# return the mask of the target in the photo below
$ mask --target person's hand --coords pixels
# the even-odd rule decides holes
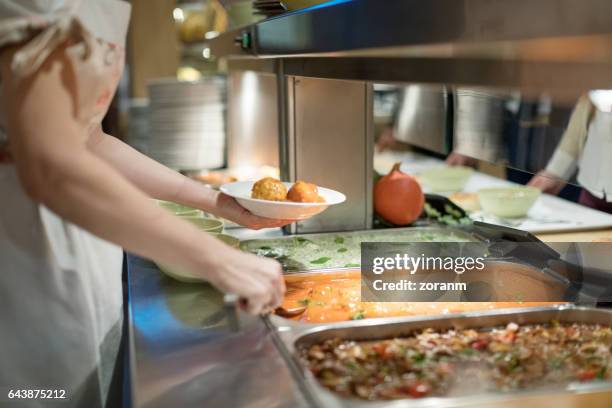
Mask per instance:
[[[206,279],[223,292],[235,294],[246,301],[246,309],[249,313],[256,314],[269,313],[281,305],[286,288],[282,273],[282,267],[277,261],[234,250],[225,255],[220,254],[214,268],[207,268],[213,272],[206,275]]]
[[[477,164],[477,160],[473,158],[456,152],[452,152],[445,161],[447,165],[452,166],[462,166],[475,167]]]
[[[296,221],[297,220],[291,220],[275,219],[260,217],[253,214],[243,207],[239,205],[235,199],[223,193],[219,193],[216,200],[215,209],[216,209],[215,214],[219,216],[251,229],[257,230],[265,228],[270,228],[281,227]]]
[[[529,181],[527,185],[540,189],[542,192],[550,194],[555,195],[559,194],[566,184],[565,181],[546,171],[542,171],[537,174]]]
[[[387,126],[382,129],[376,140],[376,151],[380,153],[388,150],[395,151],[404,151],[409,149],[409,145],[396,139],[394,131],[392,127]]]

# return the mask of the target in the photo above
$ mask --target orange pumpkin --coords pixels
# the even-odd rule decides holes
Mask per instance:
[[[385,175],[375,184],[374,191],[374,206],[376,213],[386,220],[396,225],[403,226],[410,224],[416,220],[423,211],[425,198],[422,190],[419,184],[415,178],[407,174],[400,171],[400,163],[396,163],[393,167],[389,174]]]

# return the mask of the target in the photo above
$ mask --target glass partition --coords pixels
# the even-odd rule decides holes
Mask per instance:
[[[597,219],[609,221],[607,213],[612,213],[612,198],[608,194],[612,189],[612,130],[612,91],[593,91],[570,98],[555,98],[548,95],[533,95],[511,90],[438,85],[396,85],[374,84],[374,107],[375,141],[374,168],[378,174],[386,174],[396,162],[402,162],[402,170],[416,177],[425,191],[446,196],[484,221],[494,221],[523,229],[526,222],[555,225],[586,222],[597,224]],[[532,196],[538,196],[537,204],[524,214],[517,208]],[[578,213],[576,203],[587,209],[585,213]],[[492,188],[503,189],[497,192],[481,191]],[[534,187],[517,189],[521,186]]]

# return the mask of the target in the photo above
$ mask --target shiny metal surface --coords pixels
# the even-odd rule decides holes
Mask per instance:
[[[596,323],[612,326],[612,311],[602,309],[580,308],[569,306],[548,307],[501,310],[490,312],[479,312],[459,314],[441,317],[375,319],[338,323],[333,325],[309,327],[294,325],[279,326],[278,331],[288,354],[292,355],[296,363],[301,365],[306,385],[321,406],[330,407],[442,407],[468,406],[523,407],[544,406],[551,401],[555,401],[563,406],[607,407],[612,396],[612,382],[582,384],[574,383],[564,388],[508,393],[494,393],[462,397],[445,398],[441,397],[412,400],[380,401],[365,401],[341,398],[320,386],[312,375],[302,364],[297,353],[298,348],[331,338],[344,338],[364,340],[371,340],[389,338],[406,335],[415,330],[430,328],[437,329],[494,327],[513,322],[524,324],[546,323],[550,321]]]
[[[371,199],[372,194],[373,132],[372,85],[359,81],[326,80],[312,78],[290,77],[289,82],[293,101],[288,112],[288,123],[291,129],[288,135],[293,139],[290,143],[293,147],[286,163],[293,177],[291,181],[304,180],[325,187],[340,191],[347,196],[346,202],[328,209],[324,213],[305,221],[298,222],[295,233],[309,232],[342,231],[370,228],[372,221],[372,212]]]
[[[449,154],[448,131],[450,114],[448,110],[449,92],[446,86],[408,85],[402,89],[399,108],[397,114],[394,137],[399,141],[442,154]]]
[[[485,241],[487,237],[478,234],[468,229],[459,227],[442,226],[434,225],[436,226],[412,227],[395,228],[372,230],[354,230],[341,233],[344,236],[349,236],[367,234],[370,239],[374,235],[383,236],[409,232],[415,235],[422,234],[442,234],[446,236],[451,235],[455,238],[462,239],[469,241]],[[292,240],[301,235],[281,236],[283,235],[274,235],[272,236],[245,237],[244,242],[256,241],[264,243],[273,243],[277,241]],[[330,232],[322,232],[324,233],[307,234],[301,236],[313,240],[328,237],[336,236],[337,234]]]
[[[522,90],[526,95],[536,96],[544,90],[557,98],[567,101],[574,100],[580,93],[590,89],[612,89],[612,62],[556,61],[532,61],[504,59],[446,56],[444,57],[422,57],[414,58],[392,57],[329,57],[287,58],[283,59],[286,74],[310,77],[369,81],[383,83],[451,84],[462,86],[493,87]],[[612,42],[608,45],[612,50]]]
[[[543,38],[552,39],[557,38],[568,39],[579,37],[612,34],[612,4],[606,0],[587,0],[578,2],[573,0],[515,0],[511,2],[503,0],[431,0],[424,2],[417,0],[387,0],[383,3],[377,0],[335,0],[321,6],[313,7],[262,21],[256,24],[224,34],[210,42],[213,52],[218,56],[249,54],[260,56],[307,55],[327,53],[343,56],[352,51],[375,50],[379,55],[383,49],[392,48],[395,55],[408,50],[421,55],[431,55],[442,51],[434,46],[500,42],[507,42],[501,51],[509,55],[513,45],[519,46],[520,42]],[[575,56],[577,51],[575,46],[556,51],[567,56]],[[248,34],[248,42],[235,42],[244,34]],[[474,54],[488,49],[477,47],[470,52]]]
[[[279,141],[277,124],[278,119],[276,80],[275,75],[243,71],[231,71],[229,75],[228,98],[228,127],[227,142],[228,168],[236,168],[270,166],[275,168],[279,166]]]
[[[489,91],[485,92],[481,89],[458,88],[454,94],[454,139],[453,148],[456,152],[485,161],[494,162],[501,160],[505,157],[503,138],[505,124],[505,106],[506,100],[505,95]]]
[[[210,46],[215,55],[228,57],[245,65],[248,57],[269,61],[261,65],[252,65],[250,69],[264,68],[270,71],[273,59],[284,62],[284,75],[291,75],[367,81],[510,87],[535,94],[544,90],[569,102],[586,89],[609,89],[612,85],[612,5],[608,0],[517,0],[510,2],[503,0],[387,0],[383,3],[376,0],[331,1],[324,7],[315,7],[269,19],[233,32],[226,33],[211,41]],[[248,47],[242,48],[233,41],[244,34],[249,38]]]
[[[223,306],[223,296],[207,284],[181,284],[162,275],[152,263],[130,255],[128,261],[130,298],[129,315],[131,374],[132,393],[135,407],[172,407],[195,406],[218,407],[271,407],[288,408],[309,406],[292,379],[291,372],[280,354],[268,329],[261,319],[240,314],[240,332],[231,332]]]

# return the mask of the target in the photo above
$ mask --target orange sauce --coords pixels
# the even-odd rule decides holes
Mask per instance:
[[[545,306],[556,304],[555,302],[360,302],[361,292],[360,272],[356,270],[332,274],[286,277],[287,290],[282,307],[287,310],[306,306],[306,312],[292,319],[313,323],[322,323],[344,321],[355,319],[388,317],[423,316],[507,308]]]

